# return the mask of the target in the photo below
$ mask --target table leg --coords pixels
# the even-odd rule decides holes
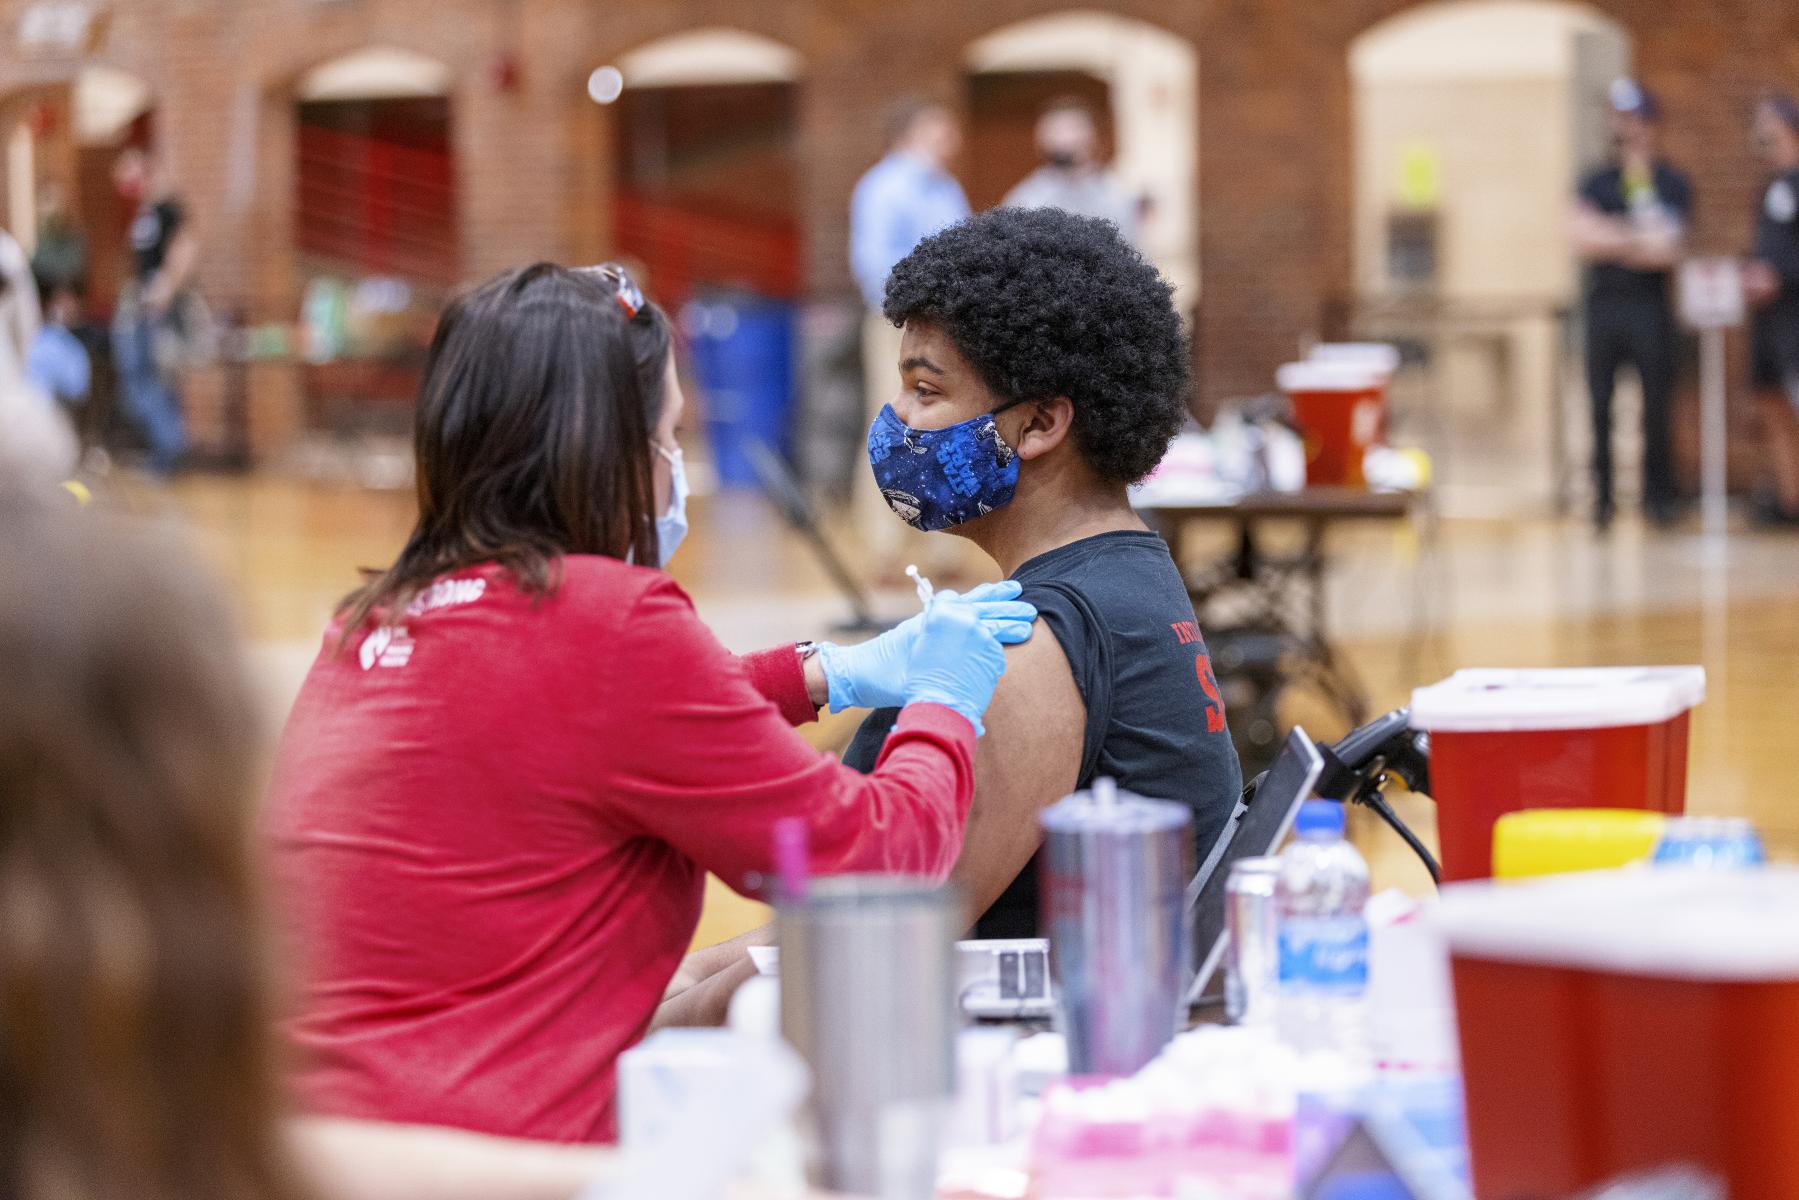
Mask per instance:
[[[1307,522],[1303,566],[1309,590],[1309,636],[1321,674],[1321,683],[1331,695],[1353,727],[1360,726],[1368,719],[1369,703],[1364,689],[1352,669],[1340,660],[1328,633],[1328,599],[1326,588],[1328,565],[1326,546],[1326,522],[1320,518]]]

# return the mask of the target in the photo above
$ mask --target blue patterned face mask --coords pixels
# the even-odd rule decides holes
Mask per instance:
[[[868,451],[874,476],[889,507],[912,527],[928,532],[952,527],[985,515],[1012,501],[1020,472],[1016,452],[1001,438],[993,417],[1010,405],[942,429],[921,431],[903,423],[890,405],[882,407],[869,432]]]

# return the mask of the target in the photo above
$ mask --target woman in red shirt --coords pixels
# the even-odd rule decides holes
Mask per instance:
[[[661,565],[684,530],[684,483],[673,433],[681,411],[666,320],[615,267],[576,271],[541,265],[505,274],[449,306],[434,337],[416,412],[419,522],[395,563],[347,600],[301,690],[278,749],[270,821],[280,883],[302,967],[303,997],[292,1023],[304,1101],[315,1111],[569,1142],[612,1138],[615,1057],[642,1035],[697,925],[705,871],[747,891],[771,871],[773,826],[787,817],[805,822],[815,872],[870,870],[946,876],[958,853],[972,791],[972,756],[980,717],[1005,666],[1000,642],[1027,638],[1032,612],[1010,589],[937,597],[920,617],[862,647],[776,648],[739,660],[719,645]],[[867,703],[885,695],[908,704],[874,774],[865,777],[808,747],[789,725],[816,718],[818,704]]]

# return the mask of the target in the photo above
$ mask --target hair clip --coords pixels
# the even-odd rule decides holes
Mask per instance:
[[[634,319],[648,306],[643,293],[621,265],[609,262],[583,269],[611,282],[614,287],[614,298],[629,320]]]

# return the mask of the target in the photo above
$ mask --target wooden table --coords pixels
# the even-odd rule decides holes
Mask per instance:
[[[1289,493],[1257,493],[1229,500],[1139,506],[1140,515],[1163,535],[1184,576],[1222,684],[1230,677],[1248,706],[1238,740],[1247,760],[1253,746],[1275,747],[1283,730],[1275,709],[1281,693],[1301,682],[1317,687],[1351,728],[1371,717],[1365,688],[1334,646],[1328,631],[1326,586],[1331,566],[1327,537],[1333,526],[1348,522],[1396,522],[1410,520],[1429,498],[1419,492],[1373,492],[1343,487],[1317,487]],[[1190,529],[1200,522],[1233,524],[1237,543],[1227,555],[1195,563],[1187,541]],[[1258,536],[1260,526],[1272,522],[1301,526],[1304,535],[1297,553],[1269,554]]]

